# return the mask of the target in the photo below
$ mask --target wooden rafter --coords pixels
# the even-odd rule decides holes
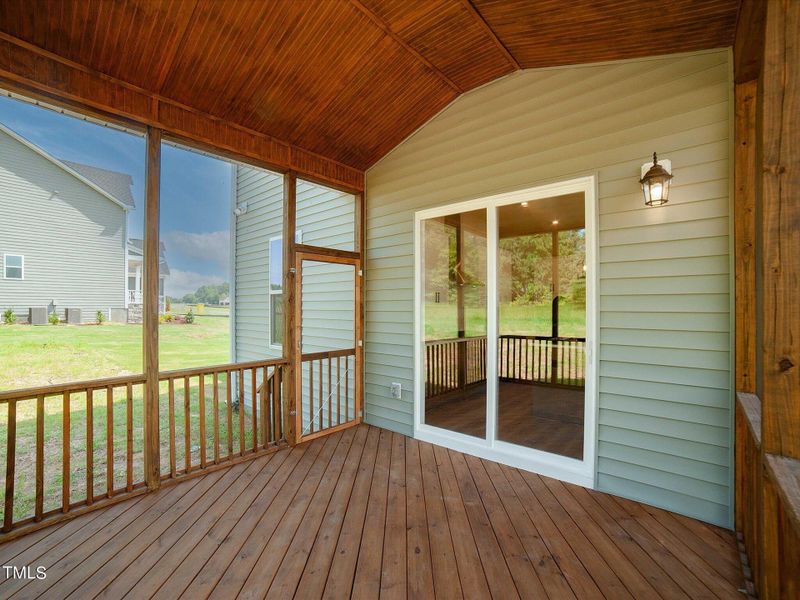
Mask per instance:
[[[461,0],[462,3],[473,16],[475,20],[486,32],[491,38],[500,51],[502,52],[513,66],[515,70],[521,70],[521,66],[518,61],[506,46],[500,39],[492,28],[489,26],[484,18],[470,0]]]

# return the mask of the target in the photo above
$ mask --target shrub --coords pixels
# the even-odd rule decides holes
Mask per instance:
[[[96,313],[96,322],[98,325],[102,325],[106,319],[105,315],[102,310],[97,310]]]
[[[160,317],[160,322],[163,323],[169,323],[173,322],[174,318],[173,315],[169,314],[162,314]]]
[[[3,312],[3,322],[8,325],[16,323],[17,318],[13,310],[9,308]]]
[[[194,322],[195,317],[192,311],[192,309],[189,309],[189,310],[185,317],[185,322],[188,324],[193,324]]]
[[[54,311],[48,315],[48,322],[52,325],[58,325],[60,321],[58,314]]]

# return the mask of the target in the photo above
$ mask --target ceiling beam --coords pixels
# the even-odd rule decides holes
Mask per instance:
[[[306,178],[351,192],[363,191],[364,173],[360,170],[257,131],[221,119],[129,83],[99,72],[0,31],[0,87],[52,103],[63,105],[77,112],[141,127],[153,126],[189,143],[195,143],[228,156],[248,160],[258,166],[279,172],[296,171]]]
[[[444,82],[451,88],[459,94],[464,92],[464,90],[423,55],[412,47],[397,34],[379,17],[361,3],[360,0],[350,0],[351,4],[354,6],[366,16],[377,26],[383,30],[386,34],[427,67]]]
[[[517,60],[499,38],[492,28],[488,24],[482,15],[472,3],[471,0],[461,0],[462,3],[473,16],[480,26],[484,29],[507,59],[512,64],[517,71],[523,69]]]

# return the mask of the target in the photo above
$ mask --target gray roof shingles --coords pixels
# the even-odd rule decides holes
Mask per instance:
[[[135,203],[131,189],[133,182],[132,177],[128,174],[108,170],[75,162],[65,160],[61,160],[62,163],[99,187],[121,203],[131,208],[135,208]]]

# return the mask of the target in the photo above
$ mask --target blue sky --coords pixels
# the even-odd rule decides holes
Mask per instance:
[[[230,201],[232,168],[230,163],[164,144],[162,156],[161,237],[165,244],[171,275],[166,282],[166,294],[179,297],[205,284],[229,281],[229,231],[231,219]],[[136,209],[129,212],[129,237],[141,237],[143,226],[145,147],[144,138],[84,121],[6,97],[0,97],[0,122],[57,158],[78,162],[131,175]]]

